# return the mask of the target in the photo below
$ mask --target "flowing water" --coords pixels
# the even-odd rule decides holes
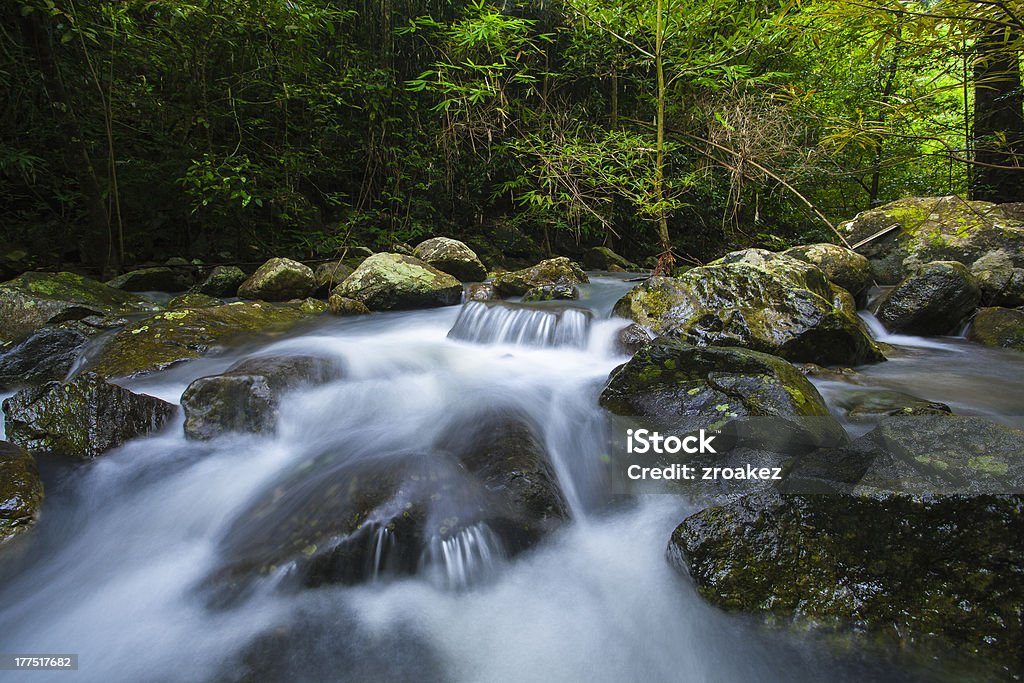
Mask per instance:
[[[207,442],[186,442],[179,423],[84,465],[41,459],[48,494],[43,518],[29,541],[0,559],[0,653],[78,653],[79,672],[32,673],[32,681],[230,681],[243,679],[253,665],[262,673],[245,680],[332,681],[796,681],[927,680],[934,672],[908,671],[877,655],[850,653],[811,636],[773,630],[709,607],[665,559],[666,543],[674,527],[691,511],[687,502],[667,495],[609,504],[598,457],[608,429],[596,399],[610,371],[625,360],[612,341],[622,322],[608,319],[612,305],[631,285],[616,277],[595,277],[575,305],[508,306],[491,304],[324,320],[316,327],[266,345],[191,363],[130,383],[129,387],[176,402],[191,379],[219,372],[244,355],[311,354],[338,360],[345,379],[295,392],[284,403],[274,436],[230,436]],[[512,557],[486,519],[423,543],[415,576],[399,577],[387,572],[397,541],[382,525],[370,534],[368,581],[356,586],[333,585],[299,591],[282,590],[279,575],[266,576],[245,598],[225,608],[212,606],[202,590],[252,503],[297,481],[313,481],[353,462],[399,462],[412,448],[427,447],[452,419],[490,406],[521,412],[537,424],[574,520],[529,552]],[[864,370],[860,385],[895,388],[979,414],[1012,417],[1024,407],[1024,364],[1016,357],[955,341],[887,340],[899,345],[896,360]],[[842,382],[822,381],[825,396],[845,390]],[[276,531],[242,526],[249,535]],[[28,680],[1,671],[2,680]]]

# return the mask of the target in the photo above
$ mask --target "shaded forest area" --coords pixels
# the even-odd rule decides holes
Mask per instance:
[[[181,1],[13,0],[0,8],[0,83],[5,94],[0,122],[0,262],[7,273],[55,266],[111,275],[130,266],[180,257],[214,263],[255,263],[271,255],[311,260],[338,257],[356,245],[379,250],[441,234],[465,240],[494,266],[604,244],[639,262],[703,261],[737,245],[777,248],[803,242],[838,241],[830,226],[867,208],[908,195],[961,195],[1004,203],[1023,199],[1024,111],[1019,71],[1024,3],[983,0],[940,1],[565,0],[561,3],[407,0],[316,2],[311,0]]]

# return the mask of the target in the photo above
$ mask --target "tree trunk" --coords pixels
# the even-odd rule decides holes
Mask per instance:
[[[1000,203],[1024,200],[1024,109],[1018,53],[1019,37],[1000,30],[983,37],[977,41],[977,55],[974,67],[974,167],[972,177],[971,195],[973,199]]]
[[[665,34],[663,4],[663,0],[657,0],[657,18],[655,42],[655,57],[657,77],[657,135],[655,181],[655,197],[657,204],[659,242],[662,252],[659,262],[659,271],[664,264],[671,273],[671,267],[674,260],[668,226],[668,218],[664,200],[665,156],[666,83],[664,71],[664,40]]]

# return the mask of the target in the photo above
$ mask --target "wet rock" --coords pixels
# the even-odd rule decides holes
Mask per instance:
[[[159,307],[136,296],[73,273],[51,273],[29,272],[0,285],[0,342],[17,342],[26,338],[34,331],[48,324],[77,320],[92,316],[115,316],[156,311]]]
[[[1024,351],[1024,311],[1019,309],[999,308],[982,308],[977,313],[972,323],[968,336],[968,340],[993,347],[1014,349],[1020,351]]]
[[[0,353],[0,388],[18,388],[40,384],[45,382],[64,379],[71,370],[89,339],[87,335],[78,329],[68,326],[43,327],[34,332],[25,340]]]
[[[686,519],[673,533],[669,546],[670,561],[691,576],[702,596],[723,609],[763,615],[774,620],[846,631],[851,628],[876,640],[884,639],[901,648],[921,648],[928,654],[953,650],[976,659],[975,675],[994,668],[1005,676],[1024,662],[1024,585],[1016,568],[1024,551],[1024,500],[1021,496],[937,497],[920,498],[906,495],[852,496],[836,495],[782,496],[772,491],[763,491],[718,507],[706,509]]]
[[[293,300],[285,303],[286,305],[293,306],[302,312],[308,315],[318,315],[331,309],[327,302],[310,297],[300,300]]]
[[[493,278],[493,283],[499,292],[507,296],[523,295],[531,288],[556,285],[573,285],[589,282],[587,275],[574,263],[565,257],[559,257],[542,261],[536,265],[519,271],[500,273]]]
[[[649,333],[642,327],[634,323],[622,328],[616,335],[616,350],[625,355],[633,355],[646,346],[652,339]]]
[[[952,411],[948,405],[939,402],[929,401],[904,393],[896,391],[876,390],[878,391],[856,391],[837,399],[837,404],[851,420],[861,421],[878,419],[885,416],[951,415]]]
[[[310,295],[316,287],[316,281],[313,270],[305,265],[287,258],[272,258],[259,267],[255,273],[239,286],[238,296],[243,299],[277,302],[304,298]]]
[[[971,267],[971,272],[977,281],[982,293],[982,302],[989,306],[1012,307],[1024,305],[1024,268],[1014,267],[1012,256],[1003,250],[997,250],[982,256]]]
[[[613,267],[618,269],[619,272],[637,272],[641,270],[639,266],[618,254],[611,249],[603,246],[598,246],[587,250],[582,259],[584,267],[590,270],[598,270],[613,271]]]
[[[176,310],[188,308],[200,308],[224,305],[224,301],[220,299],[204,294],[193,292],[189,292],[171,299],[167,304],[168,310]]]
[[[569,285],[545,285],[547,286],[534,287],[529,290],[523,295],[522,300],[524,303],[544,301],[561,300],[577,300],[579,297],[579,291],[575,286]]]
[[[828,243],[798,246],[785,251],[783,255],[811,264],[819,268],[831,282],[847,291],[858,301],[864,302],[868,290],[873,286],[873,280],[870,263],[867,258],[849,249]]]
[[[203,281],[195,287],[194,292],[208,296],[229,298],[237,295],[239,287],[247,280],[247,275],[239,268],[235,266],[216,266],[209,273]]]
[[[221,375],[200,378],[191,383],[181,397],[181,403],[185,416],[184,431],[188,438],[202,440],[211,439],[228,432],[265,433],[273,431],[277,422],[280,402],[284,394],[301,386],[326,383],[342,376],[337,365],[325,359],[308,356],[258,357],[237,362]]]
[[[335,294],[332,294],[328,300],[329,309],[333,314],[341,316],[362,315],[372,312],[362,302]]]
[[[851,382],[858,374],[854,369],[850,368],[836,367],[828,368],[812,363],[802,363],[794,365],[800,372],[809,377],[816,377],[836,381]]]
[[[107,382],[90,372],[66,383],[54,382],[21,391],[3,403],[8,438],[11,442],[32,452],[50,452],[84,458],[94,458],[131,439],[157,431],[177,413],[177,406],[153,397],[136,393]]]
[[[944,197],[916,197],[906,198],[862,213],[839,228],[849,242],[856,243],[889,226],[898,226],[895,230],[857,249],[871,261],[874,275],[880,284],[894,284],[911,274],[921,265],[934,261],[957,261],[970,266],[987,253],[1002,250],[1011,255],[1014,267],[1024,267],[1024,216],[1011,205],[996,205],[985,202],[966,201],[954,196]]]
[[[343,282],[352,273],[354,269],[346,264],[344,260],[337,260],[318,265],[314,272],[316,283],[316,295],[324,297],[329,296],[330,292]]]
[[[139,269],[127,272],[110,280],[106,284],[111,287],[130,292],[145,292],[149,291],[172,292],[178,292],[186,290],[194,284],[192,273],[188,269],[159,266]]]
[[[752,249],[733,253],[706,266],[694,268],[678,278],[652,277],[632,290],[616,304],[614,312],[652,330],[656,334],[678,337],[696,345],[737,346],[780,356],[789,360],[827,364],[857,364],[884,359],[851,308],[848,296],[829,282],[819,269],[807,263],[762,250]]]
[[[415,249],[412,255],[439,270],[449,274],[464,282],[478,282],[484,280],[487,275],[486,268],[472,249],[460,241],[443,237],[437,237],[422,242]]]
[[[501,297],[496,288],[491,283],[474,283],[466,286],[465,297],[466,301],[477,301],[481,302],[498,301]]]
[[[296,307],[281,306],[263,302],[235,302],[219,306],[182,309],[158,314],[130,324],[115,334],[89,365],[89,369],[103,376],[112,377],[136,376],[163,369],[177,363],[199,357],[214,347],[250,336],[280,333],[292,327],[308,316]]]
[[[939,335],[957,333],[964,321],[979,305],[981,294],[977,283],[964,265],[957,262],[934,262],[921,267],[915,274],[903,280],[880,301],[877,311],[878,320],[891,332],[924,335]]]
[[[433,267],[415,258],[397,254],[379,253],[368,258],[331,294],[359,301],[372,310],[382,310],[423,308],[459,304],[462,294],[462,285],[456,278]]]
[[[0,546],[31,528],[38,518],[43,501],[44,489],[37,470],[35,461],[32,456],[16,446],[5,441],[0,441]]]

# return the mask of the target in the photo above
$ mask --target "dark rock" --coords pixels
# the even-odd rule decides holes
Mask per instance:
[[[419,244],[413,252],[413,256],[441,271],[449,274],[464,282],[478,282],[484,280],[487,275],[487,270],[475,252],[462,242],[444,237],[437,237],[425,241]]]
[[[330,292],[343,282],[355,270],[342,260],[337,260],[318,265],[314,272],[316,283],[316,295],[325,297],[329,296]]]
[[[359,301],[372,310],[423,308],[459,304],[462,294],[462,285],[456,278],[433,267],[415,258],[396,254],[380,253],[367,258],[332,294]]]
[[[34,457],[12,444],[5,441],[0,441],[0,546],[32,527],[38,518],[42,504],[44,492],[43,485],[39,477]]]
[[[163,292],[178,292],[186,290],[193,285],[193,277],[191,272],[187,269],[158,266],[130,271],[110,280],[106,284],[117,289],[132,292],[158,291]]]
[[[491,283],[474,283],[466,286],[465,295],[466,301],[476,301],[480,302],[497,301],[502,299],[496,288]]]
[[[531,288],[556,285],[573,285],[589,282],[587,275],[574,263],[565,257],[560,257],[542,261],[536,265],[519,271],[500,273],[493,278],[493,284],[501,294],[510,296],[523,295]]]
[[[239,268],[235,266],[216,266],[211,270],[202,283],[196,286],[194,292],[213,297],[235,297],[241,284],[246,281],[247,275]]]
[[[930,401],[897,391],[876,390],[872,391],[854,391],[838,399],[836,403],[851,420],[876,420],[885,416],[951,415],[952,411],[948,405],[938,402]]]
[[[4,351],[0,356],[0,388],[18,388],[35,385],[45,382],[64,379],[71,370],[89,339],[87,335],[78,329],[68,326],[43,327],[34,332],[25,340]]]
[[[612,271],[614,266],[620,272],[637,272],[641,270],[639,266],[606,247],[599,246],[589,249],[583,256],[583,266],[591,270],[599,270]]]
[[[890,332],[926,335],[939,335],[957,333],[963,322],[979,305],[981,294],[976,281],[965,266],[957,262],[934,262],[921,267],[915,274],[903,280],[880,301],[877,311],[877,318]]]
[[[285,357],[258,357],[238,362],[221,375],[200,378],[192,382],[181,397],[181,404],[185,414],[184,432],[188,438],[206,440],[228,432],[242,432],[257,433],[273,431],[277,422],[279,405],[283,394],[303,385],[326,383],[341,376],[340,369],[334,364],[322,358],[303,356]]]
[[[632,356],[651,342],[651,336],[644,328],[634,323],[621,329],[616,335],[615,345],[618,352],[623,354]]]
[[[855,314],[848,294],[831,284],[818,268],[802,261],[761,250],[751,249],[731,254],[706,266],[694,268],[678,278],[652,277],[632,290],[615,305],[614,313],[633,320],[657,334],[675,336],[697,345],[736,346],[781,356],[789,360],[827,364],[856,364],[884,359]]]
[[[812,264],[820,269],[830,281],[847,291],[858,301],[863,301],[873,282],[871,267],[867,258],[849,249],[828,243],[798,246],[785,251],[783,255]]]
[[[523,295],[522,300],[524,303],[544,301],[561,300],[577,300],[579,297],[579,291],[575,286],[569,285],[547,285],[532,288]]]
[[[316,288],[316,280],[312,269],[305,265],[287,258],[272,258],[259,267],[255,273],[238,287],[238,297],[245,299],[277,302],[308,297]]]
[[[54,382],[21,391],[3,403],[8,438],[11,442],[32,452],[50,452],[85,458],[95,458],[133,438],[157,431],[177,413],[177,406],[147,395],[138,394],[104,381],[91,372],[66,383]]]
[[[224,305],[224,301],[220,299],[204,294],[193,292],[189,292],[171,299],[167,304],[168,310],[177,310],[187,308],[200,308]]]
[[[334,314],[340,316],[363,315],[372,312],[362,302],[335,294],[331,294],[328,303],[330,311]]]
[[[1024,352],[1024,311],[1018,309],[998,308],[982,308],[977,313],[973,320],[968,336],[969,340],[992,347],[1013,349]]]

